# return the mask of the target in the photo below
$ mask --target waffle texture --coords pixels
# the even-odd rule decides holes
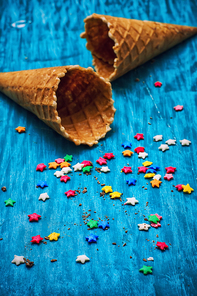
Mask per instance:
[[[64,66],[62,67],[56,67],[31,70],[14,72],[0,73],[0,91],[17,103],[26,109],[32,112],[49,126],[64,137],[72,141],[77,145],[84,144],[91,146],[98,143],[99,139],[105,137],[106,133],[111,129],[110,126],[114,119],[115,108],[113,106],[111,84],[100,77],[90,68],[85,69],[79,66]]]

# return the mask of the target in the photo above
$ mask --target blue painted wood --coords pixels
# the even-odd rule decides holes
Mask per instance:
[[[93,148],[83,146],[77,147],[60,136],[31,114],[1,94],[0,99],[1,127],[0,131],[1,147],[1,186],[7,186],[7,193],[0,192],[0,234],[3,239],[0,243],[0,295],[149,295],[196,295],[197,284],[196,269],[196,245],[197,233],[196,224],[197,192],[196,145],[197,133],[196,58],[197,36],[156,58],[154,63],[149,62],[112,83],[114,100],[117,111],[111,132]],[[91,66],[92,56],[85,48],[85,41],[78,38],[83,29],[83,19],[93,12],[140,19],[144,19],[196,26],[197,5],[195,1],[165,1],[161,0],[129,1],[100,0],[90,1],[36,1],[18,1],[2,0],[0,19],[0,71],[10,71],[62,65],[77,64],[86,67]],[[94,161],[107,152],[113,152],[116,156],[114,160],[109,161],[110,173],[105,175],[94,172],[89,176],[73,173],[70,182],[63,184],[53,176],[54,171],[35,172],[36,165],[42,162],[47,163],[67,154],[73,154],[73,164],[84,159]],[[123,158],[121,143],[125,140],[131,140],[133,144],[132,150],[142,144],[149,155],[148,159],[160,166],[162,177],[165,172],[165,167],[171,165],[177,167],[173,182],[164,181],[159,189],[153,189],[142,175],[137,175],[137,168],[143,161],[138,159],[136,155],[127,160]],[[97,244],[88,245],[84,237],[90,233],[82,221],[83,209],[87,212],[91,208],[91,218],[95,219],[109,217],[110,229],[107,231],[97,230],[93,232],[100,236]],[[128,197],[134,195],[140,202],[135,207],[125,206],[118,200],[113,201],[107,196],[104,200],[100,195],[101,186],[95,181],[94,174],[101,183],[113,186],[114,190],[123,192],[123,202]],[[138,231],[137,224],[144,222],[144,217],[156,212],[163,216],[161,229],[150,229],[147,233]],[[151,137],[163,133],[164,141],[170,138],[177,138],[177,144],[164,154],[158,150],[160,143],[154,143]],[[45,245],[30,245],[31,236],[40,234],[43,238],[52,232],[60,232],[61,238],[56,242],[49,242]],[[136,187],[127,187],[126,176],[120,173],[121,168],[128,163],[133,167],[133,175],[137,180]],[[11,264],[14,254],[23,255],[36,263],[30,270],[23,265],[17,266]],[[88,192],[71,199],[65,197],[64,192],[69,189],[83,188],[87,187]],[[189,183],[195,191],[190,195],[177,192],[172,185]],[[154,247],[158,240],[171,244],[168,251],[162,253]],[[92,260],[83,266],[75,262],[77,255],[85,254]],[[27,215],[34,212],[40,214],[43,218],[37,223],[29,223]],[[138,271],[144,264],[153,266],[153,274],[145,276]],[[39,179],[48,181],[49,186],[45,191],[35,187]],[[28,23],[21,29],[12,27],[11,23],[24,19]],[[13,208],[4,206],[4,200],[10,197],[17,201]],[[45,203],[38,201],[39,194],[47,191],[50,197]],[[28,132],[20,135],[14,131],[18,125],[26,126]],[[133,137],[137,132],[145,134],[145,140],[138,143]],[[191,140],[192,144],[188,147],[182,147],[178,141],[184,138]],[[172,108],[178,104],[184,104],[184,111],[177,113]],[[163,85],[161,89],[154,88],[153,83],[158,80],[162,81]],[[151,256],[155,259],[153,263],[145,263],[142,259]],[[134,81],[136,77],[140,78],[139,84]],[[56,263],[51,263],[50,259],[57,259]],[[116,247],[111,242],[117,242]],[[148,187],[145,191],[142,186]]]

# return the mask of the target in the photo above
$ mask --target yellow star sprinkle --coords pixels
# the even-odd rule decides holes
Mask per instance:
[[[50,162],[49,164],[48,162],[49,168],[50,169],[55,169],[60,165],[55,162]]]
[[[129,150],[126,150],[122,152],[123,156],[127,156],[130,157],[133,153],[133,152]]]
[[[153,165],[153,162],[147,161],[143,162],[142,165],[146,167],[151,165],[152,163]]]
[[[22,133],[26,131],[26,128],[24,127],[18,126],[20,127],[15,128],[15,129],[18,133]]]
[[[123,193],[116,192],[112,192],[114,193],[110,193],[110,195],[111,199],[120,198],[122,194]]]
[[[71,165],[71,164],[67,162],[64,162],[60,164],[60,166],[61,168],[66,167],[72,166]]]
[[[111,186],[105,186],[102,188],[102,192],[103,191],[106,193],[113,192],[113,191]]]
[[[145,174],[144,178],[151,178],[156,175],[154,174],[156,173],[148,173],[146,174]]]
[[[50,241],[54,241],[53,240],[57,241],[60,235],[61,234],[57,233],[53,232],[54,233],[51,233],[48,237]]]
[[[195,190],[189,186],[191,185],[188,184],[186,185],[182,185],[183,189],[184,194],[185,193],[187,193],[191,194],[192,190],[193,191]]]

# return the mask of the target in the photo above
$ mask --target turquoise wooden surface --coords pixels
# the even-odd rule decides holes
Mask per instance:
[[[197,209],[196,192],[197,188],[196,149],[197,130],[196,57],[197,37],[193,37],[155,59],[154,63],[149,62],[112,83],[113,97],[117,111],[111,132],[95,147],[76,146],[60,136],[31,114],[1,94],[0,98],[1,180],[0,186],[7,186],[7,192],[0,192],[1,203],[0,220],[0,235],[3,239],[0,243],[0,295],[174,295],[196,295],[197,284],[196,269],[196,241],[197,237],[196,218]],[[12,71],[62,65],[78,64],[85,67],[91,66],[92,60],[90,52],[85,49],[85,40],[80,39],[79,35],[84,29],[83,19],[94,12],[130,18],[142,19],[196,26],[197,4],[193,1],[165,1],[161,0],[133,1],[87,1],[19,1],[1,0],[0,27],[0,71]],[[67,154],[73,154],[73,164],[90,159],[96,167],[96,160],[106,152],[113,152],[116,158],[107,163],[112,172],[105,174],[100,174],[94,171],[88,176],[73,172],[70,182],[63,184],[53,175],[54,171],[48,169],[42,173],[36,171],[36,165],[42,162],[46,164],[58,157],[63,157]],[[169,182],[164,180],[159,189],[153,189],[142,175],[137,175],[137,167],[141,165],[143,160],[138,159],[136,154],[127,160],[123,157],[121,143],[125,140],[132,140],[132,151],[139,146],[144,146],[149,155],[148,160],[161,167],[161,176],[165,175],[165,167],[170,165],[178,167],[173,180]],[[91,232],[100,236],[96,244],[88,245],[84,238],[90,233],[82,222],[83,208],[87,213],[90,208],[91,218],[95,219],[109,217],[110,230],[104,231],[100,229]],[[94,179],[95,175],[102,184],[113,185],[113,189],[123,193],[123,200],[134,195],[140,201],[135,207],[123,206],[123,202],[100,197],[101,185]],[[160,229],[151,229],[147,232],[140,232],[136,224],[144,222],[144,217],[156,212],[163,216]],[[57,242],[47,242],[47,244],[32,245],[30,241],[32,236],[40,234],[43,238],[52,232],[59,232],[61,236]],[[164,153],[158,150],[161,142],[154,143],[152,137],[161,133],[165,141],[171,138],[176,138],[178,144]],[[24,256],[35,262],[35,266],[29,269],[24,265],[16,266],[10,263],[15,254]],[[137,180],[136,186],[128,186],[126,182],[127,176],[120,172],[121,168],[128,163],[132,165],[133,175]],[[177,192],[172,185],[189,183],[195,191],[190,195]],[[81,193],[72,199],[67,199],[63,193],[69,189],[84,188],[86,185],[88,193]],[[145,276],[137,270],[144,265],[153,265],[153,274]],[[29,223],[27,215],[34,212],[40,214],[43,218],[37,223]],[[162,252],[154,248],[157,241],[165,241],[169,246],[169,250]],[[83,265],[75,263],[77,256],[85,253],[91,261]],[[46,190],[35,187],[38,180],[46,180],[49,186]],[[16,201],[15,207],[5,207],[4,200],[10,197]],[[38,201],[39,194],[47,191],[50,197],[46,202]],[[192,144],[188,147],[182,147],[178,141],[185,138],[191,140]],[[15,129],[18,125],[25,126],[27,130],[25,134],[16,134]],[[17,28],[10,25],[24,19],[26,25],[22,28]],[[133,138],[136,133],[144,133],[144,140],[139,142]],[[184,111],[176,113],[173,109],[176,104],[184,105]],[[155,88],[153,83],[158,80],[163,83],[162,89]],[[146,263],[142,259],[154,256],[154,262]],[[50,259],[57,259],[56,263],[51,263]],[[140,78],[140,82],[135,82],[136,77]],[[145,191],[142,186],[148,187]]]

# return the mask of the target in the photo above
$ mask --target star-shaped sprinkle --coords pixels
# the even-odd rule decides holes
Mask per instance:
[[[156,228],[161,227],[161,225],[158,221],[158,223],[154,224],[156,223],[151,223],[151,227]]]
[[[27,130],[26,129],[25,127],[18,126],[20,127],[15,128],[15,130],[19,133],[23,133]]]
[[[124,149],[130,149],[132,145],[133,144],[129,141],[124,141],[126,142],[122,143],[122,147],[124,147]]]
[[[147,261],[154,261],[154,258],[153,257],[149,257],[148,259],[147,257]]]
[[[161,220],[155,215],[151,215],[149,216],[148,217],[148,221],[151,222],[155,223],[155,224]]]
[[[170,139],[165,142],[165,143],[169,145],[169,146],[172,145],[176,145],[176,140],[172,139]]]
[[[42,193],[41,195],[40,193],[39,200],[47,201],[45,200],[50,198],[49,197],[47,193]]]
[[[98,160],[95,161],[101,165],[106,164],[107,164],[107,163],[106,159],[105,159],[101,157],[100,156]]]
[[[4,201],[6,207],[7,206],[12,206],[12,207],[15,205],[13,204],[17,202],[15,201],[10,198]]]
[[[145,148],[143,147],[138,147],[133,150],[138,154],[141,152],[144,152],[145,150]]]
[[[166,173],[169,174],[170,173],[174,173],[176,169],[176,167],[170,167],[172,166],[164,168],[166,169]]]
[[[138,133],[133,137],[138,140],[138,141],[142,139],[143,140],[144,139],[144,135],[142,133]]]
[[[108,229],[109,227],[110,229],[109,223],[106,221],[100,221],[100,225],[99,223],[98,227],[103,229],[104,230]]]
[[[161,216],[156,213],[157,214],[152,214],[149,216],[155,216],[153,215],[157,216],[157,217],[159,220],[159,222],[162,218],[162,216]]]
[[[14,259],[10,262],[16,264],[17,266],[21,264],[25,263],[24,256],[20,256],[14,255]]]
[[[138,167],[138,173],[147,173],[145,172],[149,169],[147,167],[143,166],[142,167]]]
[[[76,262],[79,262],[83,264],[88,261],[90,261],[90,259],[85,255],[80,255],[78,256],[77,257]]]
[[[92,167],[93,166],[86,166],[82,168],[83,173],[89,173],[91,171]]]
[[[109,160],[115,157],[113,153],[105,153],[103,157]]]
[[[182,111],[183,109],[183,105],[178,105],[174,107],[174,110],[177,111]]]
[[[54,162],[50,162],[49,164],[48,162],[49,168],[50,169],[58,169],[56,168],[60,165],[58,163]]]
[[[65,182],[66,183],[69,179],[70,181],[70,177],[66,175],[67,176],[62,176],[60,179],[61,182]]]
[[[72,162],[73,157],[74,156],[70,155],[67,154],[64,158],[65,162],[69,162],[68,161]]]
[[[39,164],[38,164],[36,168],[36,171],[40,171],[43,172],[43,171],[46,167],[47,166],[43,163]]]
[[[59,159],[55,159],[55,162],[58,164],[60,164],[65,161],[64,160],[63,158],[57,158]]]
[[[44,239],[39,235],[35,236],[33,236],[31,242],[33,243],[37,243],[38,244]]]
[[[80,164],[83,164],[83,167],[90,166],[92,166],[93,165],[91,161],[87,161],[85,160]]]
[[[157,135],[153,137],[154,141],[157,142],[162,140],[163,139],[163,135]]]
[[[102,188],[102,192],[103,191],[106,193],[114,192],[113,191],[111,186],[105,186]]]
[[[184,194],[185,193],[187,193],[191,194],[192,190],[193,191],[195,190],[189,186],[191,185],[188,184],[186,185],[182,185],[183,189]]]
[[[143,230],[148,231],[148,230],[150,227],[150,225],[145,223],[141,223],[143,224],[138,224],[139,230]]]
[[[173,179],[173,175],[172,174],[168,174],[166,173],[164,177],[164,179],[169,181]]]
[[[156,171],[160,169],[160,167],[155,165],[152,165],[148,168],[151,169],[156,170]]]
[[[131,204],[131,205],[135,206],[136,203],[139,203],[139,201],[134,197],[130,198],[125,198],[128,200],[123,204],[126,205]]]
[[[112,199],[120,198],[122,194],[123,193],[117,192],[112,192],[114,193],[110,193],[111,200]]]
[[[151,275],[152,271],[152,266],[148,266],[142,265],[144,266],[140,269],[139,270],[141,273],[142,271],[144,275],[147,275],[149,272]]]
[[[61,234],[57,233],[54,232],[49,235],[48,236],[49,240],[52,241],[57,241],[60,235]]]
[[[42,188],[47,187],[49,186],[47,185],[46,181],[38,181],[37,186],[38,187]]]
[[[60,165],[61,170],[62,168],[71,166],[71,164],[67,162],[62,162]]]
[[[145,152],[141,152],[138,154],[138,158],[142,158],[145,159],[148,155],[149,154]]]
[[[158,187],[159,189],[161,182],[162,184],[162,182],[156,179],[155,179],[151,181],[150,182],[153,188],[156,187]]]
[[[83,166],[85,165],[83,164],[82,164],[78,162],[78,163],[72,166],[75,172],[76,171],[81,171]]]
[[[111,170],[107,167],[109,166],[104,166],[106,167],[101,167],[101,170],[99,171],[106,173],[110,171]]]
[[[153,179],[154,180],[160,180],[161,179],[161,175],[159,174],[158,174],[154,176]]]
[[[148,169],[146,173],[149,174],[147,173],[152,173],[156,174],[156,170],[149,168]]]
[[[64,175],[64,172],[62,171],[57,171],[53,174],[58,178]]]
[[[151,165],[153,162],[147,161],[143,162],[142,165],[146,167]]]
[[[130,150],[126,150],[122,152],[123,156],[125,157],[129,157],[134,153]]]
[[[91,228],[91,229],[94,228],[98,228],[98,221],[94,220],[91,219],[87,224],[87,226]]]
[[[74,197],[76,195],[75,190],[67,190],[69,191],[65,192],[65,195],[68,197]]]
[[[178,189],[178,191],[182,191],[183,189],[183,185],[181,184],[179,184],[174,187]]]
[[[132,173],[131,167],[127,167],[125,166],[120,170],[126,174],[128,173]]]
[[[186,139],[182,139],[184,140],[180,140],[181,145],[184,146],[189,146],[191,143],[192,142]]]
[[[126,182],[129,186],[134,185],[135,187],[136,183],[137,180],[133,178],[129,178],[131,179],[126,180]]]
[[[145,174],[144,178],[151,178],[155,176],[155,174],[153,173],[148,173],[146,174]]]
[[[65,167],[63,168],[62,168],[61,172],[65,173],[63,174],[67,174],[73,171],[72,170],[70,167]]]
[[[161,152],[166,152],[164,151],[169,150],[169,146],[166,144],[161,144],[159,148],[158,149],[163,151]]]
[[[162,83],[158,81],[154,83],[155,87],[161,87],[162,85]]]
[[[162,250],[163,252],[167,247],[168,249],[168,245],[164,242],[157,242],[156,246]]]
[[[38,222],[41,217],[41,216],[35,213],[31,214],[28,215],[29,219],[29,222],[35,222],[33,221]]]
[[[90,234],[90,235],[85,237],[89,244],[90,243],[96,243],[99,236],[98,236],[94,234]]]

